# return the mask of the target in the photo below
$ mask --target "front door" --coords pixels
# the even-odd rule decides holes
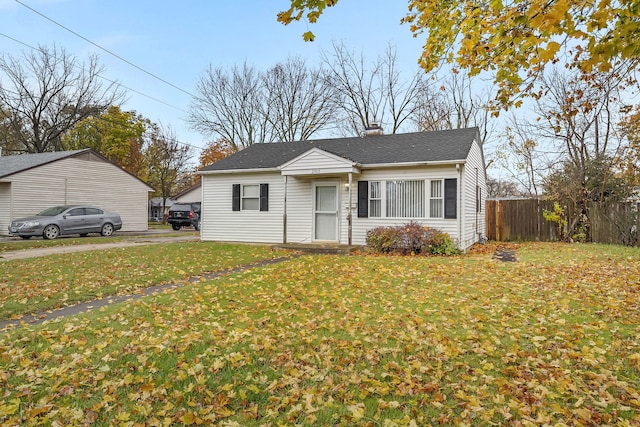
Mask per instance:
[[[314,187],[314,240],[329,241],[338,241],[338,216],[339,212],[338,201],[338,184],[331,184],[317,183]]]

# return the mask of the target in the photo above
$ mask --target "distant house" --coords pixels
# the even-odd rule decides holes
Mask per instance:
[[[276,243],[318,243],[365,244],[367,231],[378,226],[399,225],[414,221],[446,232],[465,250],[485,235],[484,199],[486,195],[486,178],[483,152],[477,128],[443,131],[371,136],[282,143],[255,144],[202,169],[202,198],[203,220],[201,227],[201,240]]]
[[[192,186],[173,196],[172,199],[176,202],[182,203],[195,202],[202,202],[201,183],[200,181]]]
[[[163,197],[154,197],[149,200],[149,220],[161,221],[170,208],[175,202],[173,199],[168,198],[163,202]]]
[[[123,221],[122,231],[140,231],[148,229],[147,214],[148,193],[155,190],[139,179],[90,149],[6,156],[0,157],[0,234],[8,234],[9,223],[14,219],[35,214],[50,206],[70,204],[90,204],[120,214]]]

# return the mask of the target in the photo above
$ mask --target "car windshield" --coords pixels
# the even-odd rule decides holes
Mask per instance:
[[[54,216],[58,215],[63,212],[69,207],[66,206],[55,206],[57,207],[52,207],[44,210],[37,215],[39,216]]]

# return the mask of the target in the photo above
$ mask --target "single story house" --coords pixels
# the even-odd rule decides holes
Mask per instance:
[[[163,201],[163,197],[155,197],[149,200],[149,219],[152,221],[162,220],[174,203],[180,203],[201,202],[202,199],[201,194],[201,183],[199,182]]]
[[[149,221],[161,221],[167,213],[169,209],[175,202],[172,198],[167,198],[164,202],[162,197],[154,197],[149,200]]]
[[[378,226],[402,225],[412,221],[448,233],[463,251],[485,236],[484,199],[486,195],[486,178],[483,152],[477,128],[440,131],[303,141],[297,142],[255,144],[202,169],[202,210],[201,239],[205,241],[227,241],[273,243],[311,243],[365,244],[367,231]]]
[[[176,202],[181,203],[198,202],[202,202],[201,186],[201,182],[197,182],[199,183],[193,185],[177,194],[171,198]]]
[[[148,229],[147,214],[148,193],[155,190],[147,184],[91,149],[15,155],[0,157],[0,234],[8,235],[8,226],[13,219],[32,215],[52,206],[71,204],[90,204],[119,214],[123,221],[122,231],[143,231]]]

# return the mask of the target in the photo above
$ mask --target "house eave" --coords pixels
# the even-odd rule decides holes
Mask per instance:
[[[310,169],[284,170],[283,168],[280,173],[284,176],[310,176],[329,175],[346,174],[351,173],[356,174],[360,174],[361,172],[359,168],[354,166],[348,167],[338,167]]]
[[[349,166],[332,168],[307,169],[293,170],[283,170],[282,166],[266,168],[240,169],[198,171],[197,174],[202,175],[232,174],[275,172],[288,176],[310,176],[332,174],[344,174],[349,173],[360,174],[363,169],[387,169],[413,167],[438,166],[443,166],[461,164],[465,164],[467,159],[454,159],[455,160],[409,162],[393,163],[354,164]]]
[[[242,169],[215,170],[207,171],[198,171],[197,174],[202,175],[230,174],[238,174],[253,173],[276,172],[280,172],[278,167],[272,168],[264,168]]]
[[[461,164],[465,164],[467,159],[460,159],[458,160],[430,161],[411,162],[393,163],[384,163],[362,164],[360,169],[386,169],[399,168],[414,167],[437,166],[443,166]]]

